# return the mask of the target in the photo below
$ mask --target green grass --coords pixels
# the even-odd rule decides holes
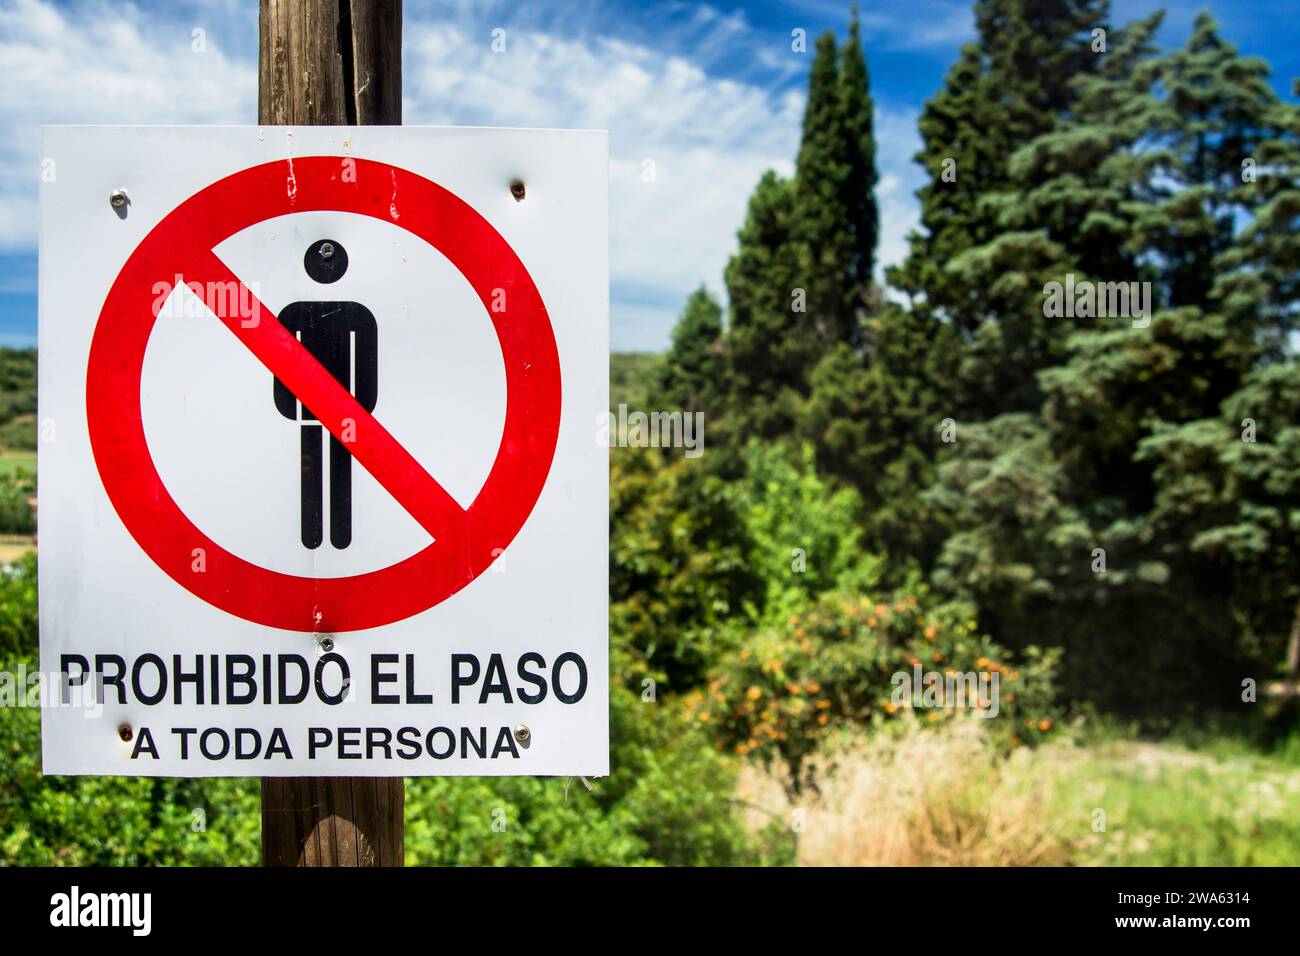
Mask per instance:
[[[1300,866],[1300,772],[1286,747],[1260,748],[1250,727],[1195,749],[1175,739],[1143,740],[1122,729],[1104,738],[1095,726],[1085,735],[1078,723],[1047,744],[1003,752],[979,721],[928,730],[919,722],[897,723],[886,733],[859,728],[831,738],[813,762],[819,790],[791,798],[772,769],[752,766],[742,775],[740,795],[746,802],[783,815],[802,805],[808,812],[808,829],[800,839],[799,862],[813,866],[1007,866]]]
[[[1256,752],[1240,741],[1224,740],[1218,745],[1193,750],[1172,742],[1115,741],[1087,746],[1067,760],[1055,785],[1052,816],[1063,823],[1061,835],[1070,843],[1072,861],[1089,865],[1214,866],[1300,865],[1300,772],[1287,760]],[[1104,811],[1105,830],[1095,830],[1099,810]]]
[[[6,476],[11,475],[21,469],[30,475],[35,475],[37,458],[34,452],[0,449],[0,476]]]

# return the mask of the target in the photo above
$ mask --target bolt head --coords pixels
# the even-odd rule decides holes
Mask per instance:
[[[325,653],[331,653],[335,647],[335,643],[333,639],[328,637],[320,640],[319,645],[320,649]]]
[[[520,743],[525,743],[531,738],[531,732],[529,728],[526,724],[519,724],[515,726],[513,733],[515,740]]]
[[[117,729],[118,734],[120,739],[125,742],[128,742],[132,740],[134,735],[132,726],[127,723],[122,723]]]
[[[325,259],[329,259],[333,257],[335,249],[332,243],[326,242],[320,248],[319,252],[321,257]]]
[[[127,193],[121,188],[113,190],[110,194],[110,203],[113,208],[122,208],[128,201]]]
[[[518,202],[524,199],[526,192],[524,183],[520,180],[516,179],[511,183],[510,188],[511,194]]]

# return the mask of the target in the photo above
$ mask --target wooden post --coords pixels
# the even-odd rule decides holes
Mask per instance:
[[[258,122],[263,125],[401,125],[401,0],[260,0]],[[357,778],[263,778],[261,791],[263,862],[264,866],[402,866],[404,850],[404,779],[361,777]]]
[[[401,0],[261,0],[259,19],[259,123],[263,125],[401,125]]]

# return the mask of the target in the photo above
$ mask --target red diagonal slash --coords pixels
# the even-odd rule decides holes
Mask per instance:
[[[463,537],[466,514],[459,504],[381,424],[314,358],[277,318],[210,249],[198,254],[196,272],[186,277],[208,291],[206,305],[255,357],[299,399],[416,521],[437,541],[454,543]],[[226,308],[216,308],[216,290],[237,288],[240,294],[225,296]],[[229,303],[252,303],[252,316],[241,316]]]

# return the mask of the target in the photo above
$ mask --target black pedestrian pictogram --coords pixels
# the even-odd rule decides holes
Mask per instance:
[[[377,323],[372,313],[358,302],[302,301],[288,304],[279,314],[279,320],[368,413],[374,410],[377,397]],[[277,378],[274,383],[274,404],[282,416],[301,423],[301,541],[307,549],[317,549],[324,537],[323,429],[312,412]],[[351,455],[343,442],[330,434],[329,507],[330,542],[337,550],[349,547],[352,538],[351,491]],[[321,240],[311,244],[304,257],[304,268],[312,279],[325,285],[342,277],[349,265],[346,250],[337,241]]]

